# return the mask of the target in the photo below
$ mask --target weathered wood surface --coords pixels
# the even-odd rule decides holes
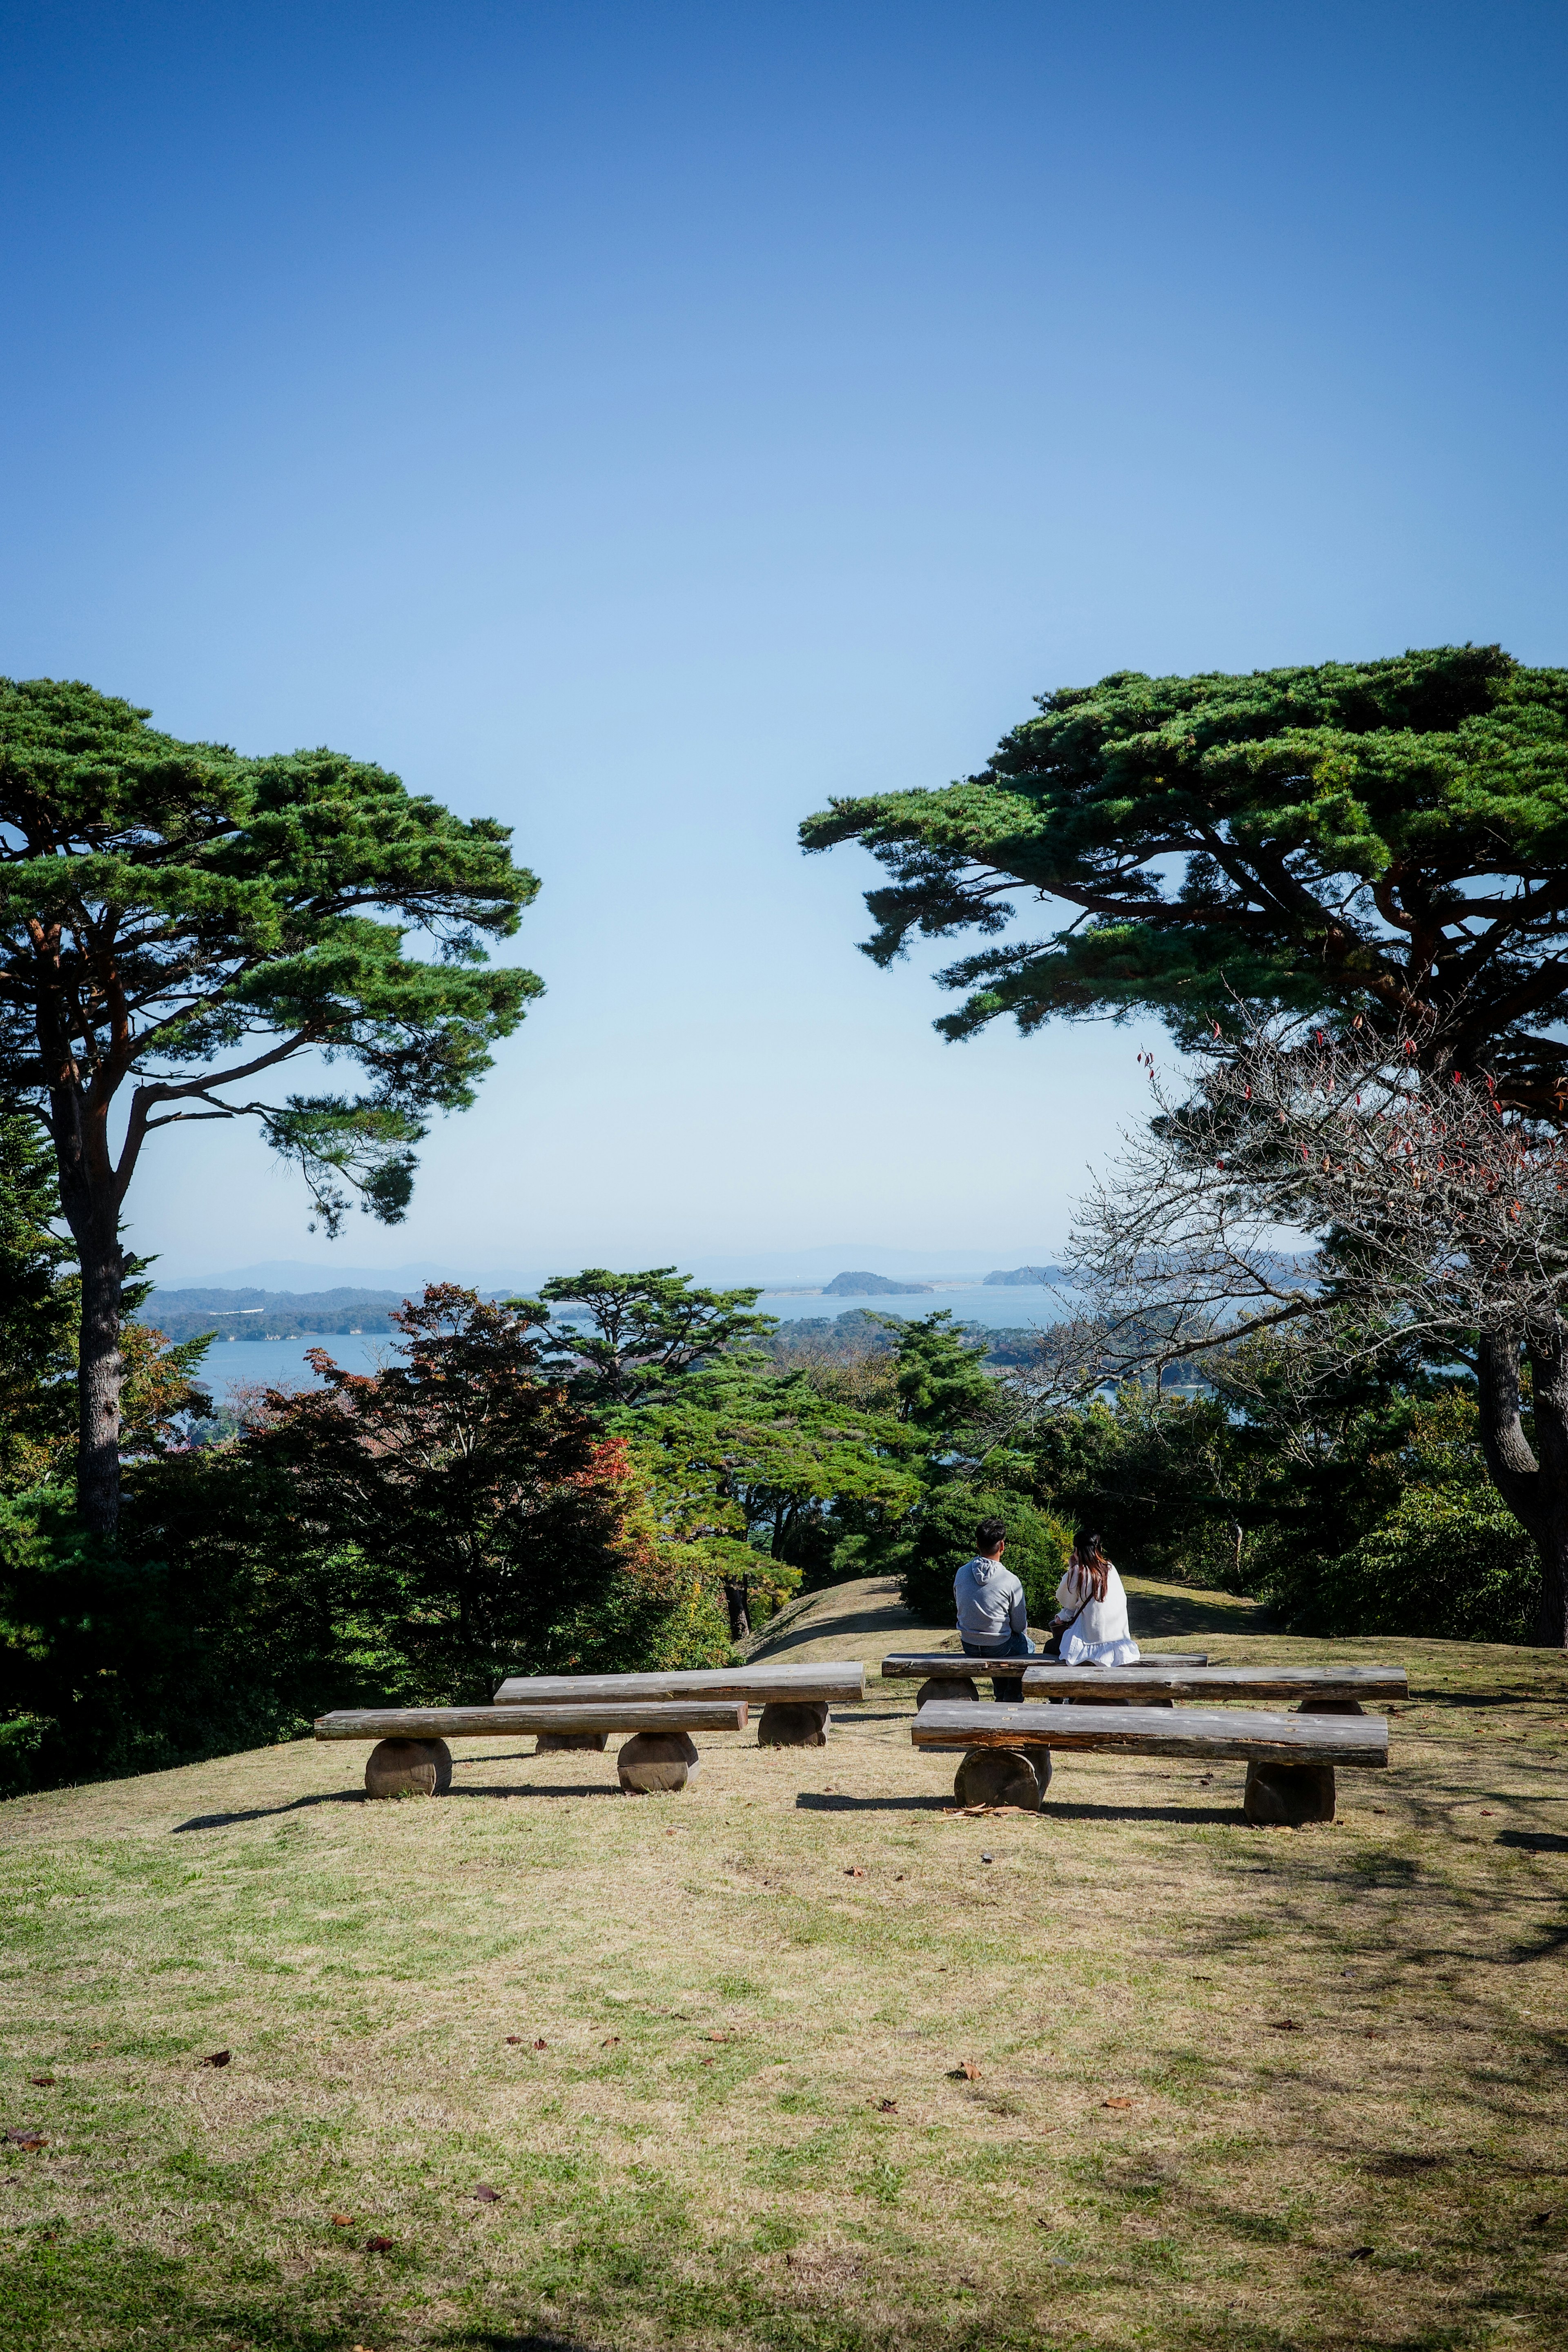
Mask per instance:
[[[883,1680],[910,1679],[970,1678],[1000,1675],[1014,1679],[1047,1664],[1059,1672],[1086,1675],[1100,1669],[1059,1667],[1054,1659],[969,1657],[958,1653],[942,1652],[928,1654],[893,1654],[882,1661],[880,1670]],[[1174,1670],[1202,1667],[1207,1664],[1207,1653],[1146,1654],[1137,1664],[1115,1670],[1129,1675],[1142,1675],[1151,1670]]]
[[[1394,1665],[1210,1665],[1199,1667],[1073,1667],[1045,1662],[1028,1666],[1024,1676],[1024,1698],[1058,1699],[1066,1697],[1093,1705],[1099,1697],[1141,1697],[1156,1693],[1170,1697],[1266,1699],[1306,1697],[1325,1700],[1402,1699],[1408,1696],[1407,1670]]]
[[[1236,1758],[1250,1761],[1378,1767],[1387,1764],[1387,1723],[1382,1717],[1353,1717],[1150,1707],[1077,1706],[1047,1709],[1026,1701],[1019,1705],[929,1704],[919,1711],[910,1730],[916,1747],[975,1748],[984,1746],[1023,1748],[1037,1745],[1055,1750],[1121,1750],[1152,1755]]]
[[[809,1704],[850,1705],[865,1698],[865,1667],[860,1661],[852,1660],[723,1669],[507,1678],[494,1694],[497,1706],[548,1705],[604,1700],[616,1704],[697,1697]]]
[[[458,1738],[578,1731],[612,1733],[743,1730],[748,1721],[748,1704],[743,1698],[733,1702],[687,1700],[622,1705],[534,1706],[336,1711],[316,1719],[314,1729],[318,1740],[445,1739]]]

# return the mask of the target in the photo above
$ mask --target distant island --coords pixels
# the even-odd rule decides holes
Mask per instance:
[[[402,1304],[402,1293],[342,1287],[313,1295],[199,1287],[153,1292],[142,1308],[139,1319],[163,1331],[169,1339],[179,1341],[215,1332],[220,1340],[255,1341],[338,1334],[391,1334],[389,1310]]]
[[[1063,1268],[1053,1265],[1044,1266],[1024,1266],[1010,1270],[993,1271],[984,1277],[984,1286],[1037,1286],[1049,1285],[1066,1278]]]
[[[893,1296],[931,1293],[933,1286],[905,1279],[890,1279],[871,1272],[842,1272],[824,1286],[821,1295],[826,1297]]]

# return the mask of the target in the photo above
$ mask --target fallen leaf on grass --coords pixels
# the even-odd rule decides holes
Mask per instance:
[[[517,2045],[521,2043],[525,2037],[516,2034],[509,2034],[504,2038],[509,2045]]]
[[[378,2235],[368,2238],[365,2242],[365,2251],[372,2252],[385,2252],[393,2250],[394,2242],[390,2238]]]
[[[1528,2226],[1534,2230],[1548,2225],[1553,2217],[1551,2210],[1535,2214],[1531,2218]]]
[[[1363,2245],[1349,2252],[1346,2258],[1350,2261],[1359,2261],[1371,2257],[1375,2250],[1370,2245]]]
[[[948,2079],[974,2081],[980,2079],[981,2071],[977,2064],[966,2060],[954,2069],[950,2070]]]
[[[1270,2030],[1284,2032],[1303,2031],[1303,2027],[1297,2021],[1289,2018],[1268,2021]]]
[[[7,2143],[24,2150],[35,2151],[47,2146],[47,2140],[41,2135],[22,2130],[10,2130],[5,2136]]]
[[[353,2226],[354,2217],[345,2214],[333,2214],[331,2218],[333,2226],[343,2227]]]
[[[50,2087],[55,2085],[57,2078],[51,2074],[38,2074],[28,2078],[31,2084],[37,2087]]]
[[[500,2201],[500,2193],[488,2184],[481,2182],[475,2187],[471,2193],[473,2199],[478,2201],[488,2204]]]
[[[727,2030],[710,2030],[704,2037],[710,2042],[725,2043],[732,2042],[738,2038],[734,2033]]]
[[[1129,2097],[1109,2097],[1100,2104],[1106,2109],[1129,2110],[1133,2103]]]
[[[1363,2038],[1373,2039],[1386,2038],[1383,2030],[1371,2027],[1363,2029]]]
[[[206,2055],[201,2062],[204,2066],[220,2068],[227,2066],[231,2061],[231,2052],[226,2048]]]
[[[879,2104],[879,2111],[884,2114],[898,2114],[898,2104],[896,2100],[884,2097]]]
[[[603,2042],[600,2046],[606,2049],[617,2045],[622,2038],[617,2035],[612,2035]]]
[[[844,1874],[856,1878],[862,1878],[865,1874],[864,1869],[859,1866],[846,1866]]]
[[[549,2046],[546,2040],[540,2038],[535,2040],[532,2045],[533,2049],[537,2051],[544,2050]]]

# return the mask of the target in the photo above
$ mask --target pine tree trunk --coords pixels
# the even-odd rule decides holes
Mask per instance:
[[[1541,1479],[1537,1526],[1533,1530],[1541,1559],[1542,1577],[1534,1638],[1541,1646],[1568,1647],[1568,1332],[1559,1319],[1544,1340],[1532,1339],[1530,1347],[1535,1446]]]
[[[1481,1438],[1489,1472],[1502,1500],[1535,1542],[1541,1566],[1534,1640],[1542,1646],[1568,1647],[1568,1332],[1559,1318],[1550,1331],[1526,1338],[1519,1329],[1482,1335],[1479,1352]],[[1520,1375],[1521,1355],[1527,1343],[1531,1369],[1531,1404],[1536,1442],[1533,1453],[1523,1430]]]
[[[121,1394],[123,1374],[120,1339],[124,1261],[116,1233],[105,1246],[100,1236],[77,1237],[81,1274],[82,1304],[79,1366],[79,1430],[78,1509],[84,1525],[101,1537],[113,1537],[118,1528],[121,1496],[120,1463]]]

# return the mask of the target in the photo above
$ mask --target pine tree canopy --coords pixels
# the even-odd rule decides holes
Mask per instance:
[[[947,787],[838,800],[801,828],[808,850],[855,839],[876,853],[893,879],[867,897],[877,927],[864,951],[883,966],[903,953],[911,936],[1000,935],[1021,889],[1075,910],[1066,929],[966,955],[939,976],[965,1001],[935,1026],[958,1040],[1008,1013],[1028,1033],[1054,1015],[1116,1018],[1152,1010],[1188,1045],[1242,1000],[1254,1011],[1358,1012],[1369,1020],[1425,1034],[1433,1065],[1488,1069],[1510,1104],[1539,1116],[1561,1117],[1568,1089],[1568,1046],[1554,1034],[1568,1018],[1568,671],[1525,668],[1500,648],[1462,646],[1363,663],[1159,678],[1128,671],[1046,696],[978,773]]]
[[[529,971],[489,968],[483,940],[511,935],[538,883],[510,859],[508,829],[484,817],[465,822],[380,768],[324,749],[258,759],[153,731],[145,711],[79,683],[0,680],[0,1086],[9,1102],[36,1104],[55,1130],[68,1215],[74,1175],[97,1193],[122,1193],[146,1134],[174,1120],[251,1115],[307,1178],[317,1211],[333,1230],[346,1207],[345,1180],[382,1219],[402,1216],[427,1114],[467,1106],[496,1041],[513,1028],[542,985]],[[218,1095],[308,1054],[356,1063],[369,1087],[361,1094]],[[124,1146],[111,1163],[101,1125],[110,1099],[133,1080]],[[407,951],[408,930],[423,934],[424,953]]]

